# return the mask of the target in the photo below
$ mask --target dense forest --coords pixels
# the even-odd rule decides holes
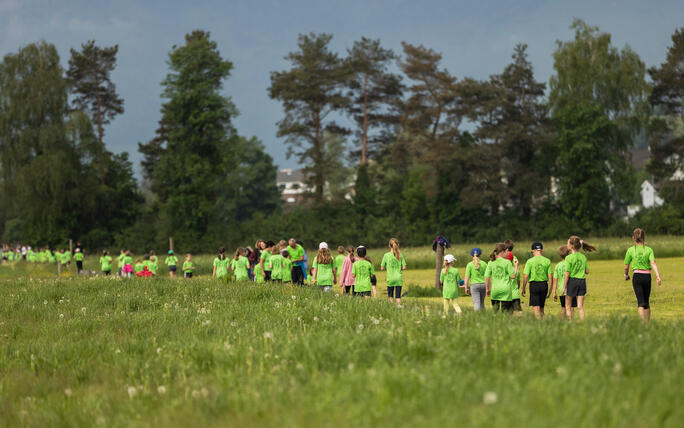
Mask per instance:
[[[276,182],[276,166],[260,140],[241,135],[233,124],[238,108],[221,91],[233,68],[208,32],[198,30],[186,35],[183,46],[173,46],[168,55],[168,74],[162,82],[161,116],[154,138],[140,143],[142,182],[137,182],[128,153],[114,154],[107,149],[106,126],[126,109],[110,76],[116,65],[117,46],[104,47],[91,40],[71,51],[67,69],[62,68],[56,47],[45,41],[27,45],[3,58],[0,67],[0,241],[55,246],[74,238],[90,248],[125,247],[141,251],[165,246],[170,235],[182,250],[207,251],[222,245],[253,243],[256,238],[277,239],[295,236],[309,243],[323,239],[335,243],[383,244],[393,235],[405,245],[427,244],[438,232],[456,240],[496,240],[504,237],[557,238],[573,233],[607,235],[624,233],[637,224],[653,233],[684,234],[684,27],[674,32],[664,63],[648,67],[631,48],[613,46],[610,35],[577,19],[572,25],[574,39],[556,42],[553,74],[548,82],[537,81],[524,44],[512,46],[510,64],[485,80],[457,76],[441,65],[442,55],[428,47],[402,42],[402,53],[383,48],[381,41],[363,37],[341,52],[331,50],[331,34],[301,34],[287,57],[288,68],[271,72],[270,97],[283,105],[277,136],[305,170],[311,190],[305,203],[284,212]],[[626,207],[639,201],[639,186],[645,178],[652,181],[665,203],[626,220]],[[647,144],[651,157],[641,172],[632,165],[630,149]]]

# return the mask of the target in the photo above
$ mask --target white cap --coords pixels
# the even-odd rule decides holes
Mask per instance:
[[[319,245],[319,250],[324,249],[328,249],[328,244],[325,242],[321,242]]]
[[[444,261],[448,263],[451,263],[455,261],[455,257],[453,255],[449,254],[448,254],[444,256]]]

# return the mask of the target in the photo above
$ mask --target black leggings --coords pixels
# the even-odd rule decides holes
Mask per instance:
[[[387,289],[389,298],[395,298],[399,299],[401,298],[402,286],[388,286]]]
[[[303,285],[304,281],[303,272],[302,267],[298,265],[294,265],[291,270],[292,282],[293,284],[302,285]]]
[[[634,293],[637,299],[638,308],[639,307],[646,309],[650,308],[649,298],[650,300],[651,286],[651,275],[642,273],[634,273],[632,279]]]

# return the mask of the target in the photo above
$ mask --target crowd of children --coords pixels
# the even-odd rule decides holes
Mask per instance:
[[[542,242],[534,242],[531,246],[532,257],[528,259],[523,269],[513,253],[514,244],[510,239],[496,245],[487,262],[481,259],[483,253],[480,248],[474,248],[469,252],[472,259],[466,266],[464,280],[455,266],[455,257],[451,254],[445,255],[440,275],[445,316],[452,308],[458,316],[463,313],[456,300],[461,286],[472,298],[474,311],[482,311],[488,295],[495,311],[510,312],[517,316],[522,312],[521,298],[525,297],[529,288],[529,305],[538,319],[544,317],[546,300],[553,296],[553,300],[560,302],[560,316],[572,319],[576,307],[581,319],[585,318],[584,299],[587,292],[586,276],[589,272],[586,256],[581,251],[591,252],[598,250],[575,235],[557,250],[561,260],[553,268],[551,261],[543,255],[544,249]],[[327,243],[322,241],[309,270],[307,256],[301,242],[291,239],[277,242],[258,240],[253,247],[239,247],[231,258],[227,257],[225,248],[221,247],[213,261],[212,278],[227,278],[230,270],[236,281],[253,281],[259,284],[271,282],[304,286],[305,280],[327,292],[339,285],[340,293],[364,297],[377,297],[375,269],[365,247],[339,246],[334,258]],[[624,263],[625,280],[629,280],[629,266],[633,269],[632,280],[640,317],[647,322],[650,318],[651,271],[655,272],[657,284],[662,284],[652,248],[645,245],[645,231],[636,228],[633,235],[634,245],[627,250]],[[2,246],[1,259],[6,262],[22,260],[32,263],[56,263],[58,268],[69,268],[73,257],[79,273],[83,270],[85,254],[79,242],[72,255],[70,250],[59,249],[53,252],[46,247],[36,251],[29,246]],[[403,273],[407,268],[406,261],[399,248],[399,241],[393,237],[389,242],[389,251],[383,255],[380,267],[386,273],[388,301],[401,307]],[[159,260],[153,250],[134,261],[129,250],[122,249],[116,260],[119,277],[152,277],[159,274]],[[171,278],[175,278],[180,261],[172,249],[164,260]],[[99,261],[103,275],[111,275],[114,261],[108,251],[103,251]],[[191,253],[186,253],[181,270],[184,278],[192,278],[195,268]]]

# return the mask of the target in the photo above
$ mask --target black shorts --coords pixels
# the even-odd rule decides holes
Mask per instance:
[[[103,271],[103,274],[107,276],[111,274],[111,270],[107,270],[109,271]]]
[[[83,261],[78,260],[77,262],[76,260],[76,263],[77,269],[82,270],[83,266]]]
[[[509,312],[513,310],[513,302],[511,301],[507,301],[491,300],[492,305],[495,311]],[[517,299],[518,301],[519,303],[519,299]]]
[[[538,281],[530,282],[530,295],[529,306],[537,306],[543,308],[545,305],[545,301],[547,297],[549,288],[548,287],[548,282],[544,281],[538,282]]]
[[[264,277],[265,281],[270,281],[271,279],[271,272],[273,272],[269,270],[265,270],[264,273]]]
[[[586,279],[582,278],[569,278],[567,284],[566,291],[566,295],[571,297],[584,296],[586,295],[587,291],[586,283]]]
[[[517,311],[518,312],[522,311],[521,303],[521,299],[513,299],[511,302],[511,306],[513,311]]]
[[[346,294],[350,294],[352,290],[352,286],[344,286],[345,292]]]
[[[354,291],[353,294],[355,296],[371,296],[371,291],[364,291],[358,292]]]
[[[170,272],[176,272],[177,270],[177,266],[175,265],[172,265],[168,266],[169,273]]]
[[[193,272],[185,272],[184,275],[185,278],[192,278],[193,276]]]
[[[634,273],[632,279],[634,293],[637,299],[638,307],[641,307],[645,309],[649,309],[650,307],[651,279],[651,275],[642,273]]]
[[[576,297],[572,297],[571,306],[572,307],[574,308],[577,307],[577,299]],[[565,308],[565,297],[567,296],[560,296],[560,303],[561,307]]]
[[[396,297],[397,299],[401,299],[402,286],[389,286],[387,287],[388,297],[391,298]]]

